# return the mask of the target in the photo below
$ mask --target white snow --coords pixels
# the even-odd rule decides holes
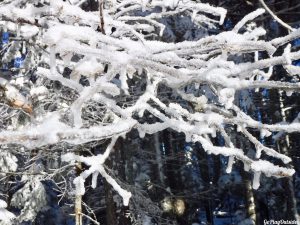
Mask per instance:
[[[237,23],[233,29],[234,32],[238,32],[247,22],[252,20],[261,15],[265,13],[265,9],[260,8],[251,13],[245,16],[242,20]]]
[[[7,203],[5,201],[1,200],[0,201],[0,221],[6,222],[7,223],[9,222],[16,217],[14,214],[5,209],[7,207]]]
[[[73,181],[73,182],[75,186],[75,195],[84,195],[85,191],[85,186],[84,184],[85,180],[80,176],[76,177]]]
[[[7,203],[5,201],[1,200],[0,201],[0,208],[7,208]]]
[[[104,70],[104,68],[102,64],[97,61],[95,57],[86,57],[78,63],[76,65],[72,72],[71,77],[71,79],[73,79],[78,82],[80,77],[79,75],[77,78],[78,79],[74,79],[75,74],[82,75],[84,75],[88,77],[93,77],[95,81],[95,76],[96,74],[100,75]]]
[[[270,162],[263,160],[257,160],[259,161],[254,161],[251,165],[251,169],[255,172],[262,172],[267,176],[274,176],[279,177],[288,176],[292,176],[295,172],[295,170],[274,165]]]
[[[79,176],[74,179],[74,183],[76,188],[76,194],[79,195],[84,195],[85,191],[84,183],[86,178],[92,174],[92,187],[95,188],[96,186],[96,180],[99,173],[104,177],[109,184],[116,190],[123,199],[123,205],[128,206],[130,198],[131,198],[132,194],[121,187],[105,170],[103,166],[103,165],[105,161],[108,157],[114,146],[116,142],[117,138],[112,138],[112,140],[110,144],[107,148],[104,154],[100,154],[96,156],[86,157],[76,155],[73,153],[68,153],[62,156],[62,160],[68,162],[75,162],[73,161],[81,162],[91,167],[83,172]]]
[[[48,93],[48,89],[44,86],[38,86],[40,87],[32,88],[30,91],[31,96],[35,96],[46,95]]]
[[[231,108],[234,100],[235,90],[231,88],[226,88],[222,89],[219,93],[219,99],[220,103],[224,104],[226,109],[227,109]]]
[[[261,172],[255,172],[254,174],[252,187],[254,188],[252,189],[256,189],[255,190],[259,188],[260,184],[260,180]]]
[[[230,156],[228,160],[226,171],[226,173],[231,173],[232,172],[232,168],[234,161],[234,157],[232,156]]]

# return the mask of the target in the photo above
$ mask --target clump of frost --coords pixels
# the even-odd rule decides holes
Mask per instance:
[[[11,224],[11,219],[12,221],[15,217],[15,215],[7,210],[6,207],[7,209],[7,203],[5,201],[1,200],[0,201],[0,225],[6,225]]]
[[[295,170],[274,165],[271,163],[267,161],[261,160],[257,160],[259,161],[255,161],[251,164],[251,168],[254,172],[253,183],[253,189],[258,189],[260,185],[260,179],[261,173],[263,173],[267,176],[273,176],[277,177],[292,176],[295,172]]]
[[[84,195],[85,192],[85,188],[84,184],[85,180],[80,176],[78,177],[76,177],[73,182],[75,186],[75,194],[78,195]]]
[[[18,162],[17,158],[9,152],[7,151],[1,151],[0,154],[0,162],[1,172],[14,172],[16,171],[18,166],[17,162]]]
[[[46,95],[48,93],[48,89],[44,86],[38,86],[40,87],[32,88],[30,91],[31,96],[35,96]]]
[[[26,182],[26,183],[23,188],[22,188],[15,193],[14,194],[11,201],[11,205],[17,208],[21,209],[21,212],[17,219],[19,222],[28,221],[33,221],[37,215],[39,211],[43,210],[46,205],[47,207],[47,198],[45,189],[43,185],[40,180],[40,176],[33,176],[29,178],[28,178],[24,176],[22,181]]]
[[[235,90],[231,88],[226,88],[222,89],[219,93],[219,99],[220,103],[224,104],[226,109],[228,109],[232,107],[234,99],[235,91]]]

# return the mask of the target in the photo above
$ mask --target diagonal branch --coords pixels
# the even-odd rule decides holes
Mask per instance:
[[[290,26],[275,15],[272,11],[266,4],[264,1],[265,0],[259,0],[260,2],[269,14],[280,24],[287,29],[289,30],[287,31],[294,31],[295,29]]]

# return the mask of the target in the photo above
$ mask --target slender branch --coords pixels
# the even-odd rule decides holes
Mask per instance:
[[[272,11],[266,4],[264,1],[265,0],[259,0],[260,2],[263,6],[268,12],[277,22],[290,31],[293,31],[294,29],[275,15]]]
[[[97,225],[100,225],[100,223],[91,217],[83,213],[81,213],[81,216],[88,218],[88,219]]]
[[[100,21],[100,30],[102,34],[105,34],[104,22],[104,18],[103,11],[104,0],[99,0],[99,5]]]

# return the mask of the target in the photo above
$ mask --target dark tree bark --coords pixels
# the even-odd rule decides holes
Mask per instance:
[[[202,202],[203,205],[205,209],[207,222],[210,224],[214,224],[213,218],[212,207],[211,199],[212,197],[210,187],[211,187],[210,182],[209,168],[207,159],[207,155],[201,147],[197,144],[196,147],[197,158],[199,159],[200,172],[202,180],[203,180],[205,188],[203,191],[206,193],[208,192],[210,194],[202,194],[199,199],[203,199]]]
[[[109,225],[113,224],[117,225],[118,224],[117,220],[116,209],[115,203],[113,197],[113,191],[111,186],[104,180],[105,195],[106,209],[106,224]]]
[[[127,151],[128,149],[123,148],[126,146],[130,146],[130,144],[128,140],[126,139],[125,141],[123,138],[119,138],[115,146],[114,151],[114,159],[116,163],[118,174],[119,179],[120,179],[124,182],[126,182],[126,172],[125,174],[126,168],[125,169],[126,162],[126,155],[124,151],[128,152]],[[121,225],[131,225],[131,223],[130,219],[127,214],[129,213],[129,208],[128,206],[124,206],[122,205],[121,207],[120,214],[118,217],[119,219],[118,224]]]
[[[168,183],[171,190],[177,190],[179,189],[177,180],[178,176],[178,175],[176,172],[178,168],[176,168],[176,164],[178,163],[176,159],[176,152],[174,148],[174,143],[172,132],[166,130],[164,131],[163,132],[164,142],[167,156],[171,158],[171,160],[168,160],[166,166],[166,172],[168,179]]]

